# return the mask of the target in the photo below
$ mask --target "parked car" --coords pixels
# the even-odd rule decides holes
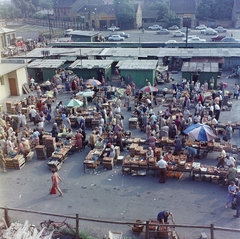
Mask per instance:
[[[161,30],[163,28],[161,26],[157,25],[152,25],[154,26],[150,26],[149,25],[148,30]]]
[[[217,31],[211,28],[207,28],[203,30],[201,30],[202,35],[203,34],[208,35],[216,35],[219,33]]]
[[[179,30],[182,32],[186,32],[188,30],[189,33],[191,31],[191,29],[186,27],[183,27]]]
[[[198,37],[193,37],[189,39],[188,42],[191,43],[199,43],[206,42],[206,39],[202,39]]]
[[[178,30],[180,28],[176,25],[174,25],[168,28],[170,30]]]
[[[188,35],[187,37],[187,41],[189,41],[189,39],[196,37],[198,36],[194,35]],[[184,37],[183,36],[182,41],[186,42],[186,37]]]
[[[176,37],[181,37],[185,36],[185,33],[180,31],[180,30],[173,32],[173,36]]]
[[[197,25],[196,30],[203,30],[207,28],[204,24],[202,24],[198,26]]]
[[[221,41],[224,37],[225,39],[226,35],[218,35],[211,37],[211,40],[214,41]]]
[[[222,26],[218,26],[218,27],[214,29],[219,33],[222,33],[227,32],[227,29],[223,28]]]
[[[129,38],[130,36],[131,35],[124,33],[126,32],[118,32],[118,35],[122,36],[120,37]]]
[[[64,37],[70,37],[72,35],[70,33],[74,30],[72,29],[67,29],[65,32]]]
[[[168,44],[173,43],[177,43],[177,41],[175,40],[169,40],[165,43]]]
[[[114,35],[115,34],[111,34],[107,36],[105,36],[105,40],[108,41],[108,38]]]
[[[124,41],[125,38],[120,36],[121,35],[113,35],[109,37],[108,36],[108,41]]]
[[[119,29],[119,28],[115,26],[112,26],[106,29],[109,31],[118,31]]]
[[[236,39],[232,37],[226,37],[222,39],[221,42],[240,42],[240,40]]]
[[[162,29],[156,32],[158,34],[169,34],[170,33],[169,30],[165,29]]]

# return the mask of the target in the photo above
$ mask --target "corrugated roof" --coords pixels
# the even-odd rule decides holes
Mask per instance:
[[[219,72],[219,67],[217,62],[184,62],[182,66],[182,72],[199,72],[197,71],[204,72]]]
[[[84,36],[91,37],[96,36],[100,33],[99,32],[91,31],[86,31],[76,30],[74,31],[68,32],[69,35],[73,35]]]
[[[2,27],[0,27],[0,34],[3,33],[1,34],[6,33],[15,32],[16,30]]]
[[[27,67],[30,68],[51,68],[56,69],[62,66],[66,61],[67,60],[57,59],[46,59],[42,60],[36,59],[36,60],[30,63]]]
[[[119,67],[120,70],[152,70],[156,69],[157,63],[158,65],[158,60],[123,60],[118,62],[117,67]]]
[[[70,69],[81,68],[86,69],[101,68],[103,68],[101,69],[110,67],[113,62],[113,60],[78,60],[76,61],[69,66]]]

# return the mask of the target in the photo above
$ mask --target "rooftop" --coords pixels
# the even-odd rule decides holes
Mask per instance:
[[[55,69],[60,67],[67,61],[63,59],[45,59],[41,60],[37,59],[35,60],[29,64],[28,65],[27,67],[30,68],[51,68]]]
[[[128,69],[129,70],[133,69],[136,70],[152,70],[156,69],[157,63],[158,65],[158,60],[125,60],[123,61],[119,61],[117,65],[117,68],[118,66],[120,70]]]
[[[105,68],[109,68],[111,65],[113,61],[114,60],[78,60],[76,61],[69,66],[69,68],[73,69],[78,68],[92,69],[94,68],[98,69],[101,68],[101,69]]]

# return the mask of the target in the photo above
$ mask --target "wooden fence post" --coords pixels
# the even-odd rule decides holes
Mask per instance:
[[[76,214],[76,239],[77,239],[81,238],[79,236],[79,214]]]
[[[10,227],[10,219],[8,213],[8,209],[6,206],[4,209],[4,215],[5,221],[8,227]]]
[[[210,224],[210,238],[213,239],[214,239],[214,224]]]
[[[146,232],[145,239],[149,239],[149,221],[146,221]]]

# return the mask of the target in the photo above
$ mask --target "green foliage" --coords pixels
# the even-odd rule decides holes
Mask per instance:
[[[161,19],[165,18],[168,14],[169,10],[169,4],[168,6],[167,2],[163,1],[158,3],[157,3],[155,7],[155,9],[158,9],[158,18]]]
[[[14,7],[13,5],[9,4],[3,4],[0,9],[0,18],[4,19],[8,19],[15,20],[13,19],[17,18],[21,16],[21,14],[20,10]]]
[[[136,15],[135,12],[134,6],[132,1],[126,0],[115,0],[114,3],[115,12],[117,21],[120,28],[124,29],[128,29],[133,28],[135,16]]]
[[[202,0],[196,10],[196,18],[199,20],[203,20],[208,18],[218,20],[231,20],[232,11],[233,3],[234,0]]]

